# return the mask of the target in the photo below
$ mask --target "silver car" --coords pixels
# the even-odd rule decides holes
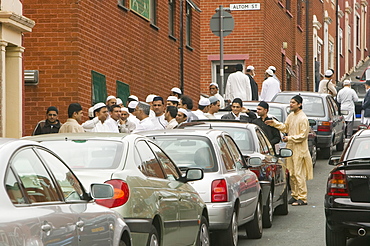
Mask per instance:
[[[143,134],[152,139],[169,155],[182,170],[195,167],[204,169],[204,179],[190,183],[198,192],[207,205],[210,223],[210,230],[214,232],[211,236],[214,238],[218,245],[225,245],[236,246],[238,241],[238,226],[244,226],[249,238],[260,238],[262,235],[262,199],[261,190],[257,177],[248,167],[238,147],[228,133],[218,130],[185,130],[181,129],[177,130],[143,132]]]
[[[95,203],[94,198],[104,199],[113,197],[113,190],[111,186],[106,184],[95,184],[91,186],[92,194],[87,194],[79,181],[69,168],[65,165],[61,159],[48,149],[35,142],[23,140],[7,139],[1,138],[0,143],[0,177],[1,183],[0,195],[1,199],[0,212],[0,245],[83,245],[96,246],[100,245],[127,246],[131,245],[130,232],[122,217],[113,211]]]
[[[82,133],[78,134],[49,134],[30,137],[53,150],[60,155],[73,170],[84,184],[89,185],[95,182],[104,182],[112,185],[115,190],[115,196],[111,199],[97,202],[118,212],[123,216],[131,231],[132,241],[135,246],[147,245],[151,246],[194,245],[209,245],[208,220],[208,213],[206,205],[198,194],[188,182],[194,180],[200,180],[203,176],[203,171],[198,168],[190,169],[183,177],[181,172],[167,155],[154,143],[143,136],[134,134],[98,133]]]

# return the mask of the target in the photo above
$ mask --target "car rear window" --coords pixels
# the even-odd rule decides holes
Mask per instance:
[[[218,167],[213,148],[208,138],[203,137],[189,136],[156,136],[152,138],[166,153],[175,163],[178,167],[182,168],[186,167],[190,168],[192,167],[203,168],[204,172],[214,172],[218,171]]]
[[[71,140],[69,141],[47,141],[43,142],[43,146],[44,145],[52,150],[60,156],[66,163],[70,168],[75,169],[85,168],[88,169],[112,169],[117,168],[121,159],[123,151],[123,143],[115,141],[89,140]]]
[[[364,158],[370,158],[370,139],[362,138],[356,138],[352,143],[349,150],[347,159]]]
[[[303,112],[309,117],[325,117],[324,103],[322,97],[314,96],[308,96],[300,95],[303,99],[303,105],[302,103]],[[290,103],[291,98],[295,95],[291,94],[287,95],[283,94],[278,94],[273,100],[274,102],[285,103]]]

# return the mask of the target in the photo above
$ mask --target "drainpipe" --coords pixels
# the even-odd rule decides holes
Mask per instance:
[[[182,92],[182,94],[186,94],[184,92],[184,49],[183,24],[183,0],[180,0],[180,19],[179,17],[180,24],[179,28],[180,36],[179,44],[180,56],[180,86],[179,86]]]
[[[309,20],[310,20],[309,15],[310,11],[309,10],[309,0],[306,0],[306,85],[307,91],[310,91],[310,83],[309,68],[310,66],[308,65],[313,63],[312,62],[310,59],[309,47],[309,43],[310,39],[309,40],[310,35],[309,34],[309,30],[311,26]]]

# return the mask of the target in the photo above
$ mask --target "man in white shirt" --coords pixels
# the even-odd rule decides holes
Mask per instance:
[[[109,107],[109,111],[110,117],[106,120],[105,124],[109,125],[111,132],[119,133],[119,127],[118,122],[120,118],[121,111],[121,107],[118,105],[113,105]]]
[[[176,120],[178,123],[179,124],[184,123],[182,122],[187,122],[188,113],[189,113],[186,109],[182,108],[178,108],[178,112],[176,116]]]
[[[276,75],[276,69],[277,71],[276,67],[272,66],[270,66],[267,68],[273,71],[273,78],[277,80],[279,83],[279,89],[281,84],[281,83],[277,76]],[[281,91],[282,90],[278,91],[281,92]]]
[[[155,128],[154,126],[151,118],[149,118],[150,106],[149,104],[143,102],[139,102],[134,112],[133,113],[140,121],[138,125],[134,131],[131,133],[136,133],[138,132],[151,130],[155,130]]]
[[[227,80],[226,87],[225,95],[225,99],[231,101],[235,98],[239,98],[243,101],[250,101],[251,99],[251,88],[250,84],[249,77],[242,72],[243,68],[243,64],[237,64],[236,67],[236,72],[230,74]]]
[[[220,108],[220,101],[215,96],[211,96],[209,99],[210,103],[210,107],[208,111],[209,112],[204,115],[209,119],[217,119],[217,118],[214,114],[218,112]]]
[[[167,99],[166,106],[173,106],[178,107],[179,102],[180,100],[175,96],[169,96]]]
[[[149,94],[146,98],[146,104],[147,102],[150,106],[150,112],[149,117],[155,117],[155,112],[154,114],[153,108],[152,106],[154,97],[158,96],[154,94]]]
[[[208,119],[205,115],[205,113],[207,113],[209,109],[210,101],[208,98],[201,98],[198,103],[198,109],[195,111],[193,111],[193,115],[194,113],[198,118],[199,120]]]
[[[213,96],[217,98],[219,100],[220,104],[220,108],[222,108],[222,110],[225,106],[225,101],[223,97],[219,94],[219,88],[217,83],[212,83],[209,85],[210,97]]]
[[[340,105],[341,110],[348,110],[348,114],[343,116],[345,117],[344,118],[346,123],[346,138],[350,138],[352,136],[353,130],[353,125],[355,114],[354,116],[355,108],[355,104],[358,100],[358,96],[356,92],[356,91],[351,88],[351,82],[348,80],[344,80],[343,83],[343,88],[338,92],[337,97],[337,102],[341,104]]]
[[[94,105],[94,116],[95,116],[92,120],[86,121],[86,122],[82,124],[82,126],[86,132],[112,132],[112,131],[108,124],[105,124],[106,119],[107,119],[109,114],[108,111],[106,104],[102,103],[98,103]]]
[[[152,117],[151,116],[153,124],[155,128],[155,129],[160,130],[165,129],[168,123],[165,119],[164,111],[165,107],[163,98],[158,96],[157,96],[153,98],[152,108],[156,116]]]
[[[178,123],[176,120],[176,118],[178,111],[177,107],[173,106],[167,106],[165,115],[165,119],[169,122],[167,126],[166,125],[166,129],[175,129],[173,128],[177,127]]]
[[[119,129],[121,133],[131,133],[136,128],[136,124],[132,122],[128,119],[130,114],[128,110],[128,108],[124,107],[121,108],[121,113],[119,123]]]
[[[326,73],[324,74],[325,78],[324,79],[320,81],[319,86],[318,92],[321,93],[326,93],[330,94],[334,97],[337,95],[336,84],[335,80],[333,80],[334,70],[330,69],[324,72]]]
[[[131,101],[130,103],[129,101],[128,107],[129,115],[128,120],[134,123],[135,123],[136,127],[138,126],[140,121],[133,113],[136,109],[136,108],[139,103],[138,101]]]
[[[262,84],[262,88],[260,97],[260,101],[270,102],[275,95],[281,91],[280,89],[279,82],[275,79],[273,77],[273,72],[271,69],[267,69],[265,73],[266,78],[267,77]]]

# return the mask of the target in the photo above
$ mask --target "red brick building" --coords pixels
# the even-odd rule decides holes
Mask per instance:
[[[200,54],[199,29],[200,15],[198,11],[199,0],[172,0],[168,1],[148,0],[135,0],[136,4],[130,4],[130,0],[113,1],[79,0],[65,0],[61,1],[43,0],[23,0],[24,14],[36,22],[33,32],[24,36],[24,45],[27,49],[24,54],[25,59],[24,70],[39,70],[39,84],[25,86],[24,129],[23,134],[29,136],[38,121],[44,119],[47,107],[53,105],[59,108],[59,118],[63,123],[67,117],[67,106],[73,102],[79,102],[85,110],[85,121],[87,117],[87,110],[93,103],[105,100],[106,95],[116,95],[124,100],[130,94],[137,95],[140,100],[145,100],[146,95],[152,93],[167,97],[172,87],[183,87],[185,93],[195,98],[199,93],[199,58]],[[182,2],[182,19],[179,13]],[[180,23],[181,18],[183,22],[182,29]],[[180,29],[184,31],[180,36]]]
[[[224,38],[225,85],[228,74],[232,72],[234,67],[238,63],[242,63],[245,67],[249,65],[253,65],[256,71],[256,75],[255,79],[259,85],[260,91],[264,77],[264,73],[267,68],[272,65],[277,68],[277,76],[282,82],[282,90],[312,90],[314,85],[313,63],[312,48],[313,50],[312,35],[312,5],[315,5],[310,1],[284,0],[264,0],[258,2],[257,9],[243,10],[233,10],[231,13],[235,21],[235,26],[233,32]],[[221,1],[205,0],[201,2],[201,8],[203,12],[201,16],[201,88],[202,92],[207,93],[209,83],[215,82],[219,83],[218,67],[220,63],[219,58],[219,38],[212,33],[209,26],[209,20],[219,6],[230,7],[230,4],[252,4],[257,2],[251,0],[238,2],[229,0]]]

